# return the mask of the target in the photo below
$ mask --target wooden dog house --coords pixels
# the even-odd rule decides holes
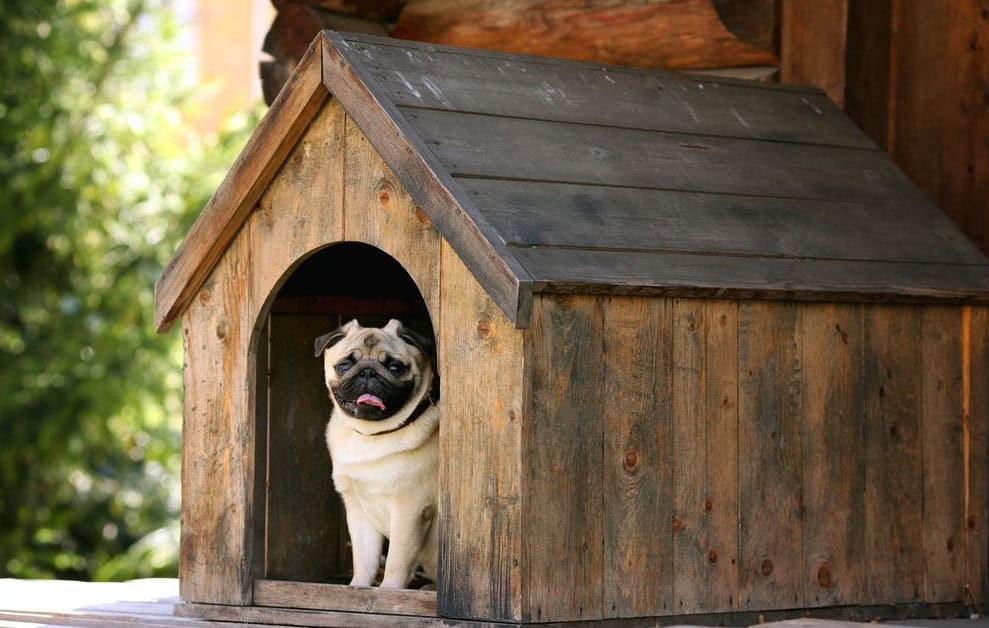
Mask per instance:
[[[311,625],[446,625],[443,618],[504,625],[599,620],[615,626],[652,625],[657,617],[715,621],[806,613],[851,617],[959,612],[982,603],[987,589],[989,482],[989,262],[819,90],[617,68],[324,32],[319,36],[158,282],[156,318],[161,331],[181,320],[186,358],[181,566],[182,613],[217,619]],[[310,341],[339,320],[352,315],[406,317],[436,335],[441,382],[440,577],[436,592],[353,589],[335,583],[347,568],[346,529],[332,489],[322,430],[330,410]]]

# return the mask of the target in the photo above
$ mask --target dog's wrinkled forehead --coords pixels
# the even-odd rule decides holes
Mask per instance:
[[[398,320],[393,319],[383,328],[362,328],[355,319],[340,329],[346,332],[346,336],[340,341],[326,349],[328,360],[334,360],[348,356],[352,356],[355,360],[370,359],[382,360],[387,356],[406,356],[410,358],[415,358],[419,351],[400,337],[399,332],[402,327]]]
[[[357,360],[368,358],[382,360],[387,356],[409,356],[414,351],[410,346],[397,336],[387,334],[376,328],[364,328],[354,334],[348,341],[337,346],[344,350],[349,349],[349,353]]]

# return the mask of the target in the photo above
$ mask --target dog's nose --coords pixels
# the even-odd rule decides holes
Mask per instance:
[[[360,379],[367,380],[374,379],[377,375],[375,371],[371,368],[366,368],[361,370],[358,375]]]

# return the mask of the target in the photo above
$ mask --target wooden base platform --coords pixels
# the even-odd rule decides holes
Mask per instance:
[[[450,621],[434,616],[360,613],[321,610],[283,609],[259,606],[245,608],[215,605],[184,604],[178,599],[178,581],[174,579],[148,579],[119,583],[98,583],[67,581],[36,581],[0,579],[0,628],[21,628],[41,626],[73,626],[91,628],[114,628],[133,627],[231,628],[237,626],[339,626],[349,628],[381,628],[397,626],[416,628],[451,626]],[[767,628],[867,628],[869,624],[823,618],[835,609],[821,609],[822,617],[793,619],[761,624]],[[883,624],[887,626],[927,626],[933,628],[989,628],[989,619],[909,619]],[[720,615],[724,626],[747,626],[758,622],[759,617],[746,617],[741,614]],[[713,616],[684,618],[670,618],[671,625],[712,625]],[[501,625],[483,622],[469,622],[461,625],[492,628]],[[630,626],[635,623],[612,623],[607,626]],[[863,608],[861,617],[868,617],[868,609]],[[767,615],[761,619],[770,621],[776,617]],[[640,625],[659,625],[650,620]],[[913,612],[919,609],[904,609]]]

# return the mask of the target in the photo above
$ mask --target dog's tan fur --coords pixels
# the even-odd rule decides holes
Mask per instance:
[[[352,355],[384,361],[389,355],[411,365],[407,374],[415,383],[414,393],[398,412],[386,419],[374,421],[359,419],[344,412],[336,401],[325,433],[333,465],[333,481],[344,502],[353,551],[354,573],[351,586],[371,586],[376,573],[385,536],[390,540],[382,588],[405,588],[412,578],[418,565],[422,565],[425,577],[435,580],[437,559],[437,495],[439,410],[433,405],[413,422],[387,434],[382,433],[400,426],[429,393],[433,378],[430,357],[401,337],[402,324],[394,319],[384,328],[363,328],[355,320],[338,330],[346,335],[323,352],[326,385],[331,391],[338,378],[335,368],[339,361]]]

